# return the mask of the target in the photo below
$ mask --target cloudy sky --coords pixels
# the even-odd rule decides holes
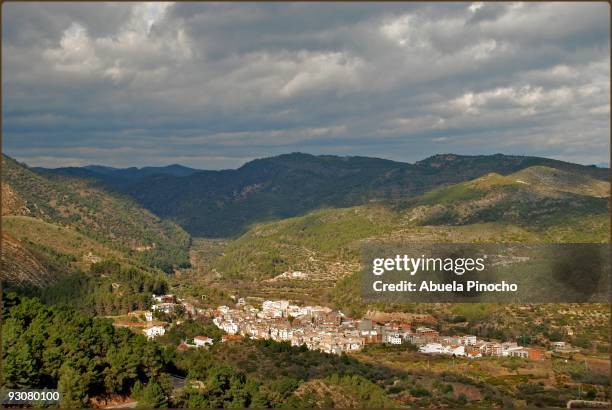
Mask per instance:
[[[607,164],[609,157],[610,113],[610,31],[609,6],[604,3],[425,3],[395,4],[138,3],[134,4],[72,3],[3,3],[2,46],[3,151],[33,166],[75,166],[95,163],[122,167],[179,163],[205,169],[234,168],[251,159],[297,151],[319,154],[362,155],[412,162],[436,153],[484,154],[501,153],[545,156],[581,163]]]

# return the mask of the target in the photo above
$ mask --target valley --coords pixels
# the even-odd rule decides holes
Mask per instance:
[[[5,156],[2,169],[3,295],[13,302],[5,313],[15,327],[35,296],[50,307],[38,307],[41,317],[72,311],[94,318],[95,326],[115,325],[114,337],[129,346],[143,342],[127,337],[152,324],[137,315],[151,310],[153,295],[174,294],[189,308],[154,317],[167,334],[145,343],[153,356],[157,348],[171,352],[141,368],[157,386],[177,406],[194,406],[201,398],[202,385],[211,386],[220,379],[231,377],[236,395],[216,402],[212,390],[207,390],[205,404],[260,403],[265,406],[304,403],[315,405],[440,406],[518,404],[560,406],[584,389],[592,399],[610,400],[602,377],[609,372],[609,305],[400,304],[362,302],[360,292],[361,247],[364,241],[408,241],[420,243],[609,243],[609,170],[532,157],[440,155],[412,164],[360,157],[342,157],[290,154],[250,162],[237,170],[201,171],[179,166],[122,170],[100,167],[32,169]],[[331,352],[305,351],[282,340],[231,340],[203,349],[180,349],[181,344],[199,335],[222,337],[211,321],[219,306],[232,306],[243,297],[259,309],[265,301],[285,300],[289,303],[340,311],[347,318],[371,318],[382,326],[400,317],[421,320],[445,338],[472,335],[487,341],[509,342],[554,353],[544,361],[501,357],[463,358],[417,352],[412,344],[380,342],[338,355]],[[103,370],[87,369],[92,378],[76,401],[148,400],[132,378],[121,387],[100,380],[119,369],[117,362],[107,362]],[[57,374],[46,357],[36,353],[41,375],[23,382],[43,386],[66,381],[78,367],[76,355],[70,369]],[[38,329],[28,326],[22,331],[3,328],[7,363],[21,366],[17,337],[39,338]],[[191,386],[175,394],[167,385],[168,374],[187,378]],[[560,354],[551,346],[562,341],[576,349]],[[16,368],[9,368],[9,383],[21,383]],[[269,381],[265,376],[275,372],[281,362],[287,366]]]

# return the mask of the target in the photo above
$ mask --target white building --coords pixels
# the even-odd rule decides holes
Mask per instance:
[[[165,334],[165,330],[163,326],[152,326],[143,330],[148,339],[152,339],[158,336],[161,336]]]
[[[420,353],[437,354],[441,354],[445,353],[445,350],[442,344],[438,343],[427,343],[419,348]]]
[[[501,356],[506,357],[510,356],[510,351],[515,350],[520,348],[516,342],[503,342],[501,345]]]
[[[513,357],[528,358],[528,350],[522,347],[517,347],[519,348],[513,348],[508,351],[508,356]]]
[[[461,345],[444,345],[440,343],[427,343],[419,348],[420,353],[433,354],[443,354],[448,355],[463,356],[474,357],[474,355],[469,355],[466,353],[465,346]]]
[[[553,342],[551,343],[551,347],[555,350],[562,350],[566,347],[566,343],[562,341],[556,341],[558,342]]]
[[[220,328],[224,331],[229,334],[235,334],[239,332],[239,327],[237,323],[229,321],[222,322]]]
[[[467,336],[462,336],[458,339],[459,343],[460,344],[466,346],[474,346],[477,342],[477,337],[472,335],[465,335]]]
[[[451,355],[460,356],[465,356],[466,354],[464,345],[453,345],[451,346],[447,346],[446,348],[447,354]]]
[[[262,303],[262,310],[271,310],[273,309],[280,310],[284,311],[288,309],[289,305],[289,301],[285,300],[282,300],[274,301],[267,300]]]
[[[193,340],[194,340],[194,344],[199,347],[210,346],[214,345],[213,344],[213,340],[211,338],[204,336],[195,336]]]
[[[398,333],[387,333],[385,338],[387,343],[398,345],[402,344],[403,338],[402,340],[402,336]]]
[[[169,314],[173,312],[176,306],[176,304],[172,303],[158,303],[160,304],[155,304],[150,307],[154,311],[161,311],[167,314]]]

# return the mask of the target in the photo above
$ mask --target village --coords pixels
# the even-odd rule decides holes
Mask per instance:
[[[292,346],[304,345],[309,349],[335,354],[347,352],[359,351],[369,344],[385,343],[395,345],[410,343],[416,346],[421,353],[454,355],[470,358],[477,358],[485,356],[518,357],[534,360],[545,360],[544,349],[519,346],[516,342],[496,342],[480,340],[474,335],[456,336],[442,336],[436,330],[423,326],[414,327],[412,323],[389,322],[381,324],[368,319],[352,319],[345,316],[342,312],[319,306],[305,306],[291,305],[288,300],[264,301],[260,310],[248,304],[241,298],[234,309],[220,305],[212,322],[228,334],[238,334],[255,339],[269,339],[290,342]]]
[[[412,344],[420,353],[445,355],[475,359],[483,357],[517,357],[532,360],[544,360],[548,355],[543,348],[521,346],[515,341],[483,340],[474,335],[448,336],[442,335],[436,330],[415,322],[389,321],[381,323],[365,318],[353,320],[339,311],[324,306],[299,306],[287,300],[266,300],[258,308],[246,302],[245,298],[236,298],[234,307],[223,305],[214,309],[208,308],[204,309],[198,308],[172,295],[154,295],[151,310],[143,312],[148,324],[142,331],[149,339],[164,335],[167,324],[154,321],[154,316],[159,313],[170,314],[179,310],[191,317],[204,316],[211,318],[214,325],[226,333],[221,341],[245,338],[258,339],[268,339],[280,342],[288,342],[293,346],[304,346],[309,349],[332,354],[339,354],[359,351],[370,344],[386,344],[393,345]],[[205,335],[199,335],[188,341],[183,341],[178,348],[205,347],[213,344],[213,339]],[[557,352],[565,352],[574,350],[564,342],[553,342],[550,347]]]

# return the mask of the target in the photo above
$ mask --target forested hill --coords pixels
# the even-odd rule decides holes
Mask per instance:
[[[6,229],[11,228],[10,234],[20,238],[29,231],[26,239],[36,242],[45,241],[56,238],[55,242],[44,245],[56,249],[66,249],[69,240],[80,242],[81,247],[90,239],[102,246],[114,250],[150,266],[170,271],[172,267],[187,263],[190,237],[182,228],[170,221],[162,219],[140,206],[127,195],[110,191],[95,180],[57,174],[36,172],[6,156],[2,157],[2,213]],[[52,236],[51,232],[70,232]],[[80,247],[72,243],[71,248]]]
[[[47,172],[58,173],[80,177],[85,177],[108,178],[109,180],[132,179],[138,179],[149,176],[158,175],[187,176],[200,171],[199,170],[177,164],[167,165],[169,166],[155,167],[145,167],[139,168],[135,167],[123,168],[119,168],[97,165],[91,165],[80,167],[65,167],[50,169],[39,167],[33,167],[32,170],[39,172]]]
[[[345,207],[379,201],[393,202],[406,200],[438,187],[470,180],[492,172],[505,175],[536,165],[549,167],[604,180],[608,180],[609,170],[538,157],[510,156],[499,154],[487,156],[463,156],[451,154],[436,155],[413,164],[366,157],[317,156],[299,153],[293,153],[274,157],[254,160],[235,170],[203,171],[180,175],[167,172],[128,177],[92,168],[46,170],[53,173],[78,173],[101,180],[106,184],[130,195],[144,207],[161,217],[172,219],[194,236],[217,237],[234,236],[244,232],[253,223],[301,215],[322,207]]]

